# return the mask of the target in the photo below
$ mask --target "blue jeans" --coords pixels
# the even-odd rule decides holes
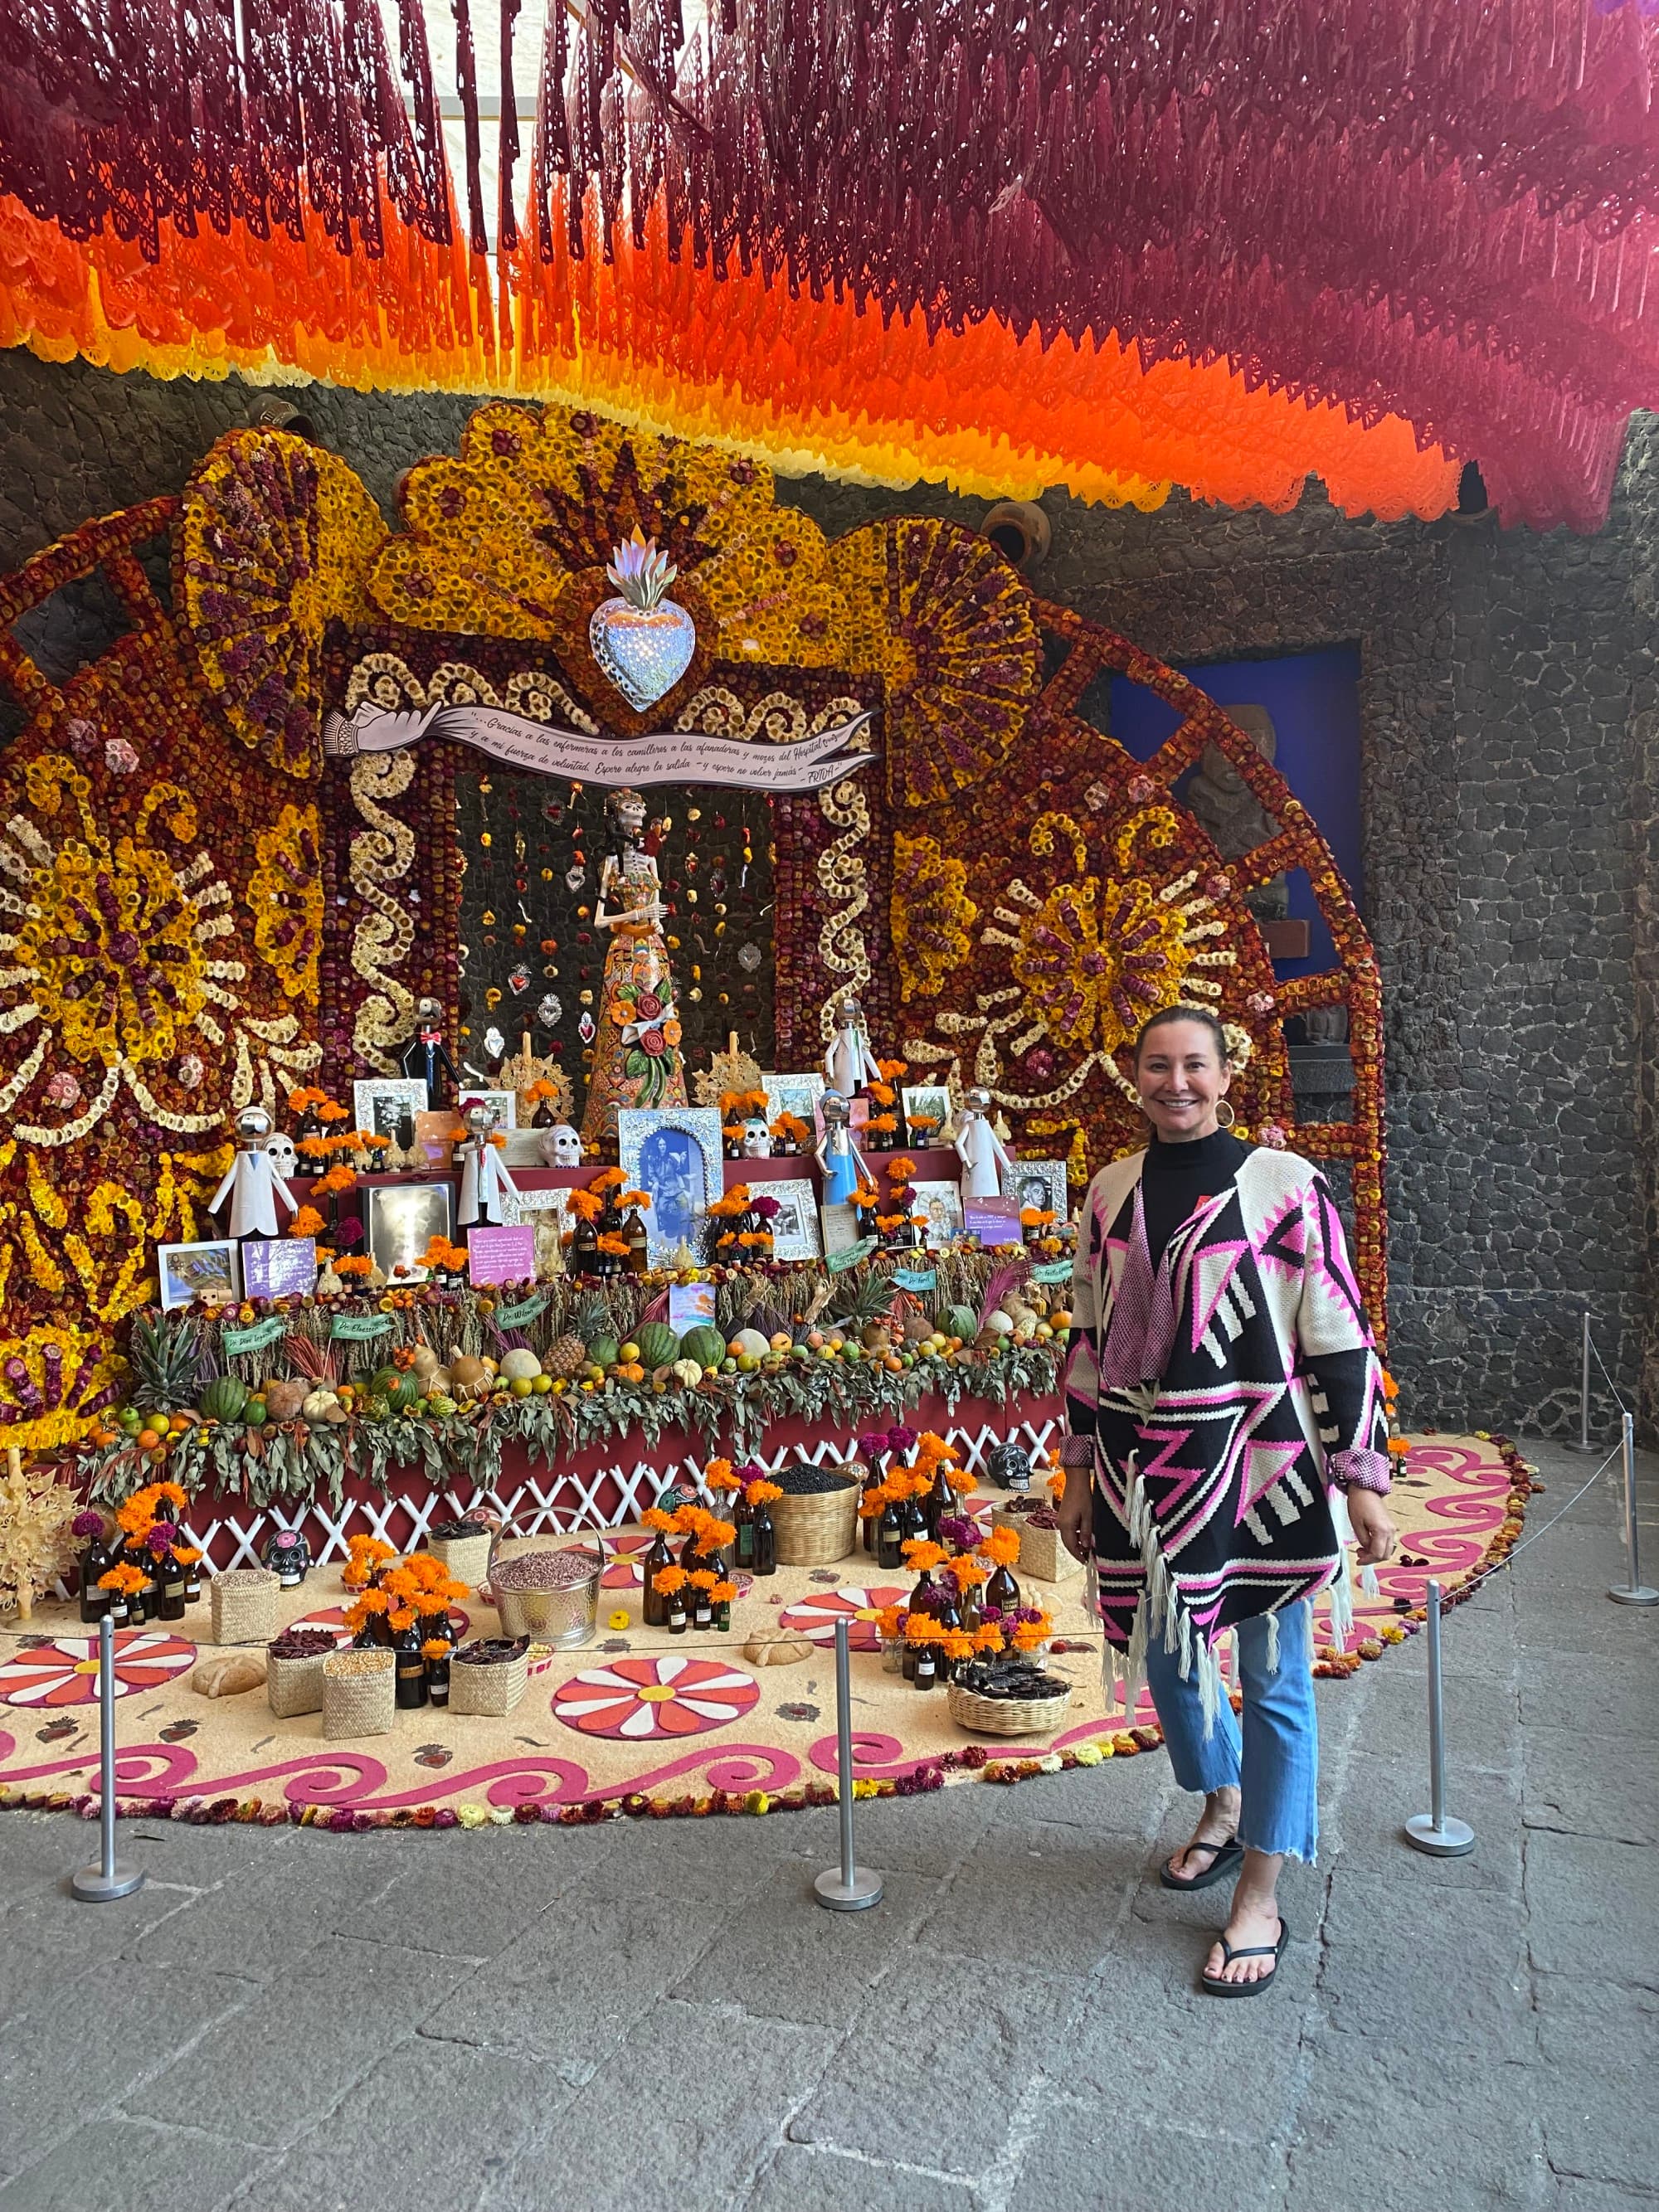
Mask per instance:
[[[1243,1728],[1224,1698],[1207,1739],[1197,1682],[1182,1678],[1178,1655],[1164,1651],[1161,1636],[1152,1638],[1146,1656],[1148,1686],[1164,1732],[1176,1778],[1183,1790],[1208,1792],[1230,1786],[1243,1791],[1237,1839],[1248,1848],[1312,1863],[1317,1845],[1317,1741],[1311,1670],[1310,1607],[1299,1601],[1279,1613],[1278,1669],[1267,1667],[1268,1621],[1265,1614],[1248,1620],[1237,1631]]]

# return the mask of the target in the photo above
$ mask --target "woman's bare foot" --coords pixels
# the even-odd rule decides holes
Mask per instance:
[[[1168,1861],[1168,1873],[1177,1881],[1190,1881],[1209,1870],[1220,1847],[1234,1838],[1241,1808],[1240,1792],[1235,1788],[1224,1788],[1209,1793],[1190,1841]]]
[[[1204,1969],[1211,1980],[1247,1982],[1258,1980],[1275,1972],[1273,1948],[1279,1941],[1281,1920],[1276,1900],[1276,1884],[1283,1856],[1247,1850],[1235,1892],[1229,1921],[1224,1932],[1224,1941],[1236,1952],[1265,1947],[1264,1955],[1226,1960],[1220,1941],[1212,1948]]]

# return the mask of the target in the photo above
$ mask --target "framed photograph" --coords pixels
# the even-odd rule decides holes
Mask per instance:
[[[769,1121],[775,1120],[786,1110],[802,1121],[814,1137],[822,1133],[817,1108],[826,1085],[822,1073],[768,1073],[761,1078],[766,1095]]]
[[[399,1120],[406,1115],[412,1120],[428,1110],[428,1101],[426,1084],[418,1079],[360,1079],[353,1083],[353,1103],[356,1129],[395,1139]]]
[[[404,1182],[367,1188],[368,1248],[371,1256],[390,1281],[413,1282],[425,1279],[428,1272],[420,1261],[434,1236],[450,1240],[453,1234],[453,1192],[450,1182]]]
[[[775,1239],[772,1256],[778,1261],[812,1260],[822,1256],[814,1185],[805,1178],[749,1183],[751,1198],[767,1197],[776,1201],[780,1210],[769,1223]]]
[[[194,1299],[210,1305],[234,1303],[241,1295],[239,1247],[236,1240],[225,1240],[198,1243],[163,1244],[156,1250],[161,1304],[165,1310],[185,1307]]]
[[[490,1109],[494,1116],[493,1127],[505,1133],[517,1128],[517,1093],[510,1089],[465,1089],[458,1091],[457,1111],[463,1117],[470,1108],[476,1104],[483,1104]]]
[[[618,1157],[628,1186],[648,1192],[653,1204],[644,1217],[649,1261],[665,1260],[682,1241],[695,1250],[709,1208],[724,1193],[720,1119],[717,1108],[686,1108],[656,1109],[624,1109],[618,1115]]]
[[[964,1234],[963,1203],[959,1184],[954,1181],[923,1180],[912,1183],[912,1214],[920,1213],[926,1221],[926,1243],[930,1249],[938,1249]]]
[[[1015,1200],[1019,1208],[1033,1207],[1054,1212],[1057,1223],[1069,1218],[1070,1202],[1067,1192],[1066,1164],[1064,1160],[1016,1160],[1011,1173],[1004,1173],[1003,1195]]]
[[[945,1133],[951,1123],[952,1109],[948,1085],[902,1085],[901,1094],[904,1117],[911,1131],[911,1143],[917,1146],[940,1146],[945,1140]],[[925,1137],[915,1131],[916,1117],[930,1118],[933,1126]]]

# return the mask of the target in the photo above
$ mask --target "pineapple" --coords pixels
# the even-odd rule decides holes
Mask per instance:
[[[204,1350],[195,1322],[162,1314],[154,1318],[140,1314],[131,1322],[128,1348],[131,1370],[133,1403],[143,1408],[167,1413],[192,1407],[203,1379]]]
[[[893,1289],[890,1281],[872,1273],[843,1297],[837,1321],[849,1336],[856,1332],[865,1350],[885,1354],[890,1348],[889,1322]]]
[[[608,1329],[611,1312],[605,1298],[592,1293],[579,1301],[563,1333],[551,1344],[544,1368],[552,1377],[569,1380],[580,1373],[588,1364],[588,1345]]]

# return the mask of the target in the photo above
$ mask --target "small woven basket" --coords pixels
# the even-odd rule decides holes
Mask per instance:
[[[332,1654],[325,1652],[299,1657],[282,1657],[267,1651],[266,1684],[270,1710],[276,1717],[291,1717],[321,1711],[325,1704],[325,1665]]]
[[[396,1656],[388,1647],[363,1650],[351,1649],[323,1656],[323,1734],[326,1739],[350,1738],[390,1732],[395,1719]]]
[[[452,1660],[450,1711],[465,1716],[501,1718],[512,1713],[526,1692],[529,1674],[529,1651],[527,1648],[511,1659],[488,1663],[472,1663],[457,1656]]]
[[[430,1554],[443,1565],[449,1577],[475,1587],[488,1577],[491,1539],[488,1530],[478,1534],[451,1539],[434,1538],[428,1540]]]
[[[1065,1716],[1070,1699],[1070,1689],[1052,1697],[1024,1700],[988,1698],[953,1681],[947,1686],[948,1707],[952,1720],[967,1732],[1011,1736],[1053,1732]]]
[[[859,1473],[839,1469],[827,1471],[848,1474],[845,1486],[834,1492],[819,1492],[797,1496],[787,1494],[771,1503],[769,1510],[775,1531],[776,1563],[780,1565],[811,1567],[836,1564],[854,1551],[858,1537],[858,1507],[862,1492]]]
[[[260,1569],[229,1569],[213,1577],[211,1583],[212,1642],[216,1644],[268,1644],[277,1633],[277,1598],[280,1584],[276,1576]]]
[[[1030,1516],[998,1508],[992,1514],[992,1528],[1014,1529],[1020,1540],[1018,1571],[1033,1578],[1058,1583],[1082,1572],[1082,1565],[1065,1547],[1057,1528],[1031,1526]]]

